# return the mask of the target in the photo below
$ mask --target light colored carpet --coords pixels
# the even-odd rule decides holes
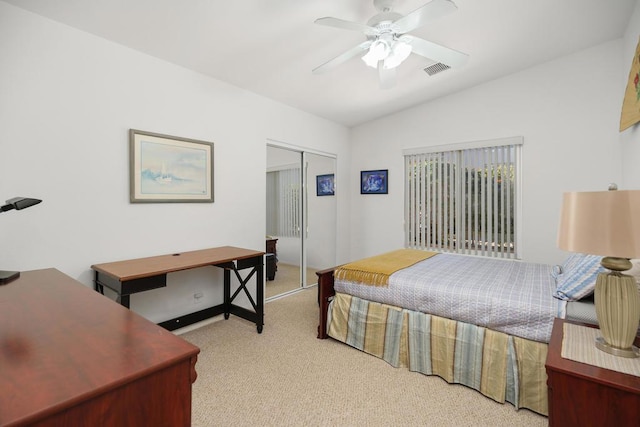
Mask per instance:
[[[223,425],[244,426],[397,426],[547,426],[547,418],[524,409],[518,411],[511,404],[499,404],[464,386],[448,384],[438,377],[429,377],[403,369],[396,369],[381,360],[332,339],[320,340],[316,338],[318,312],[316,288],[310,288],[265,304],[265,326],[262,334],[258,334],[254,324],[234,316],[186,333],[181,336],[202,349],[196,366],[198,377],[193,387],[193,426],[204,427]]]

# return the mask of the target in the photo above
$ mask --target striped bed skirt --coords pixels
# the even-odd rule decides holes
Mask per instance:
[[[509,402],[517,408],[527,408],[543,415],[548,415],[547,378],[545,367],[548,345],[494,331],[486,328],[384,304],[372,302],[337,292],[329,307],[327,331],[328,335],[337,340],[382,359],[397,368],[404,368],[427,375],[436,375],[448,382],[465,385],[500,403]]]

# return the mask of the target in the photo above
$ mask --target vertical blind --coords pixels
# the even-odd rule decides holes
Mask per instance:
[[[405,154],[405,246],[411,248],[508,258],[519,258],[518,247],[518,205],[519,169],[521,143],[441,151]]]
[[[269,235],[285,237],[300,237],[301,209],[300,197],[301,197],[301,180],[300,168],[289,169],[267,172],[267,201],[266,230]]]

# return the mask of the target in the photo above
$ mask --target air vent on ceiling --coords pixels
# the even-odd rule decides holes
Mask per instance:
[[[450,68],[450,67],[442,63],[437,63],[425,68],[424,71],[430,76],[432,76],[438,73],[446,70]]]

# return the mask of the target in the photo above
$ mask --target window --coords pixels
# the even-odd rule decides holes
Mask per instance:
[[[301,228],[300,223],[301,219],[300,204],[301,193],[300,174],[300,167],[294,167],[287,169],[267,172],[267,208],[266,217],[267,225],[266,230],[268,235],[274,235],[284,237],[299,237]]]
[[[409,150],[405,150],[405,247],[505,258],[519,258],[518,239],[520,192],[520,180],[519,175],[522,137]]]

